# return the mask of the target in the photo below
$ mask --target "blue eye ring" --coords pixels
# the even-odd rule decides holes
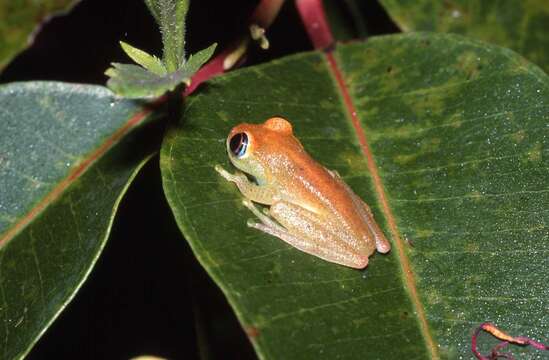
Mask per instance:
[[[249,140],[247,134],[245,133],[238,133],[234,135],[230,139],[229,143],[229,147],[232,154],[239,158],[245,155],[247,150]]]

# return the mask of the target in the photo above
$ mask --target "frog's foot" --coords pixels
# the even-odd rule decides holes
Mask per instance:
[[[332,177],[336,178],[341,179],[341,175],[336,171],[338,170],[333,170],[326,168],[325,168],[330,174]]]
[[[259,228],[258,225],[265,225],[269,227],[278,228],[285,231],[285,229],[271,218],[268,214],[268,210],[265,209],[264,212],[260,211],[249,199],[243,199],[243,205],[249,209],[261,222],[262,224],[259,224],[253,220],[248,220],[247,225],[250,227]]]

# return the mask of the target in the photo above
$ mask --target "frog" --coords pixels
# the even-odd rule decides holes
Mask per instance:
[[[247,225],[278,238],[301,251],[330,262],[357,269],[367,268],[369,258],[376,250],[383,254],[390,251],[391,246],[380,227],[375,220],[371,209],[344,181],[337,171],[326,168],[311,157],[294,134],[292,123],[283,117],[274,116],[259,124],[247,123],[238,124],[231,129],[226,140],[226,148],[230,161],[237,169],[235,173],[230,173],[217,163],[214,168],[225,180],[234,183],[244,198],[242,204],[256,216],[258,220],[248,220]],[[254,203],[263,205],[262,211]]]

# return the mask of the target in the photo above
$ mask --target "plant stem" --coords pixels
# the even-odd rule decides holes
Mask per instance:
[[[334,39],[329,25],[326,18],[323,6],[322,0],[296,0],[296,6],[310,38],[315,49],[319,49],[326,50],[331,48],[334,44]]]

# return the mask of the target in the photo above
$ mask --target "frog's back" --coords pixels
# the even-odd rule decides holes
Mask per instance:
[[[366,221],[361,201],[343,181],[337,174],[328,170],[313,159],[308,154],[304,153],[288,161],[291,165],[281,183],[283,194],[287,194],[289,200],[322,216],[329,222],[336,222],[344,224],[353,237],[365,240],[366,252],[371,253],[374,247],[374,239]]]

